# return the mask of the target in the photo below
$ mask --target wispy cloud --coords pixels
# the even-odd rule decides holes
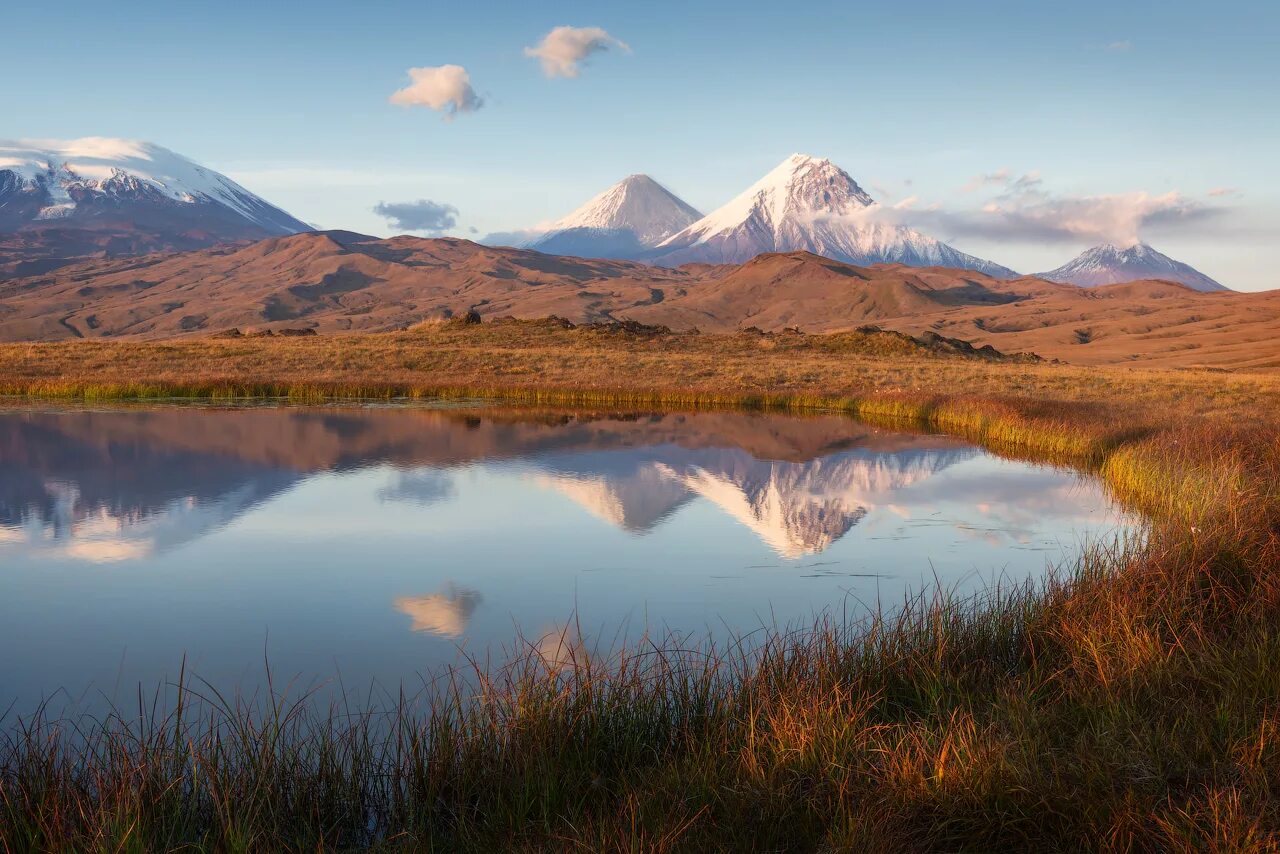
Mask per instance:
[[[586,27],[558,26],[546,34],[536,47],[525,47],[524,54],[529,57],[539,59],[544,74],[549,78],[560,77],[572,78],[580,76],[582,63],[592,55],[615,47],[625,52],[630,52],[629,46],[600,27]]]
[[[1106,51],[1119,53],[1133,51],[1134,45],[1132,41],[1127,39],[1110,42],[1105,47]]]
[[[853,216],[869,221],[916,227],[944,239],[972,238],[995,241],[1046,243],[1100,242],[1135,243],[1148,231],[1168,233],[1193,227],[1200,228],[1229,212],[1225,207],[1199,201],[1176,191],[1156,195],[1145,191],[1092,195],[1061,194],[1047,190],[1038,172],[1016,174],[1004,169],[974,177],[963,189],[970,193],[985,188],[985,200],[965,209],[946,209],[937,203],[924,205],[912,195],[892,205],[875,205]]]
[[[468,72],[460,65],[443,65],[435,67],[421,67],[407,69],[412,83],[390,95],[390,102],[402,106],[420,106],[444,113],[445,120],[451,120],[459,114],[474,112],[483,106],[483,101],[473,89]]]
[[[418,200],[413,202],[394,203],[380,202],[373,208],[373,212],[386,219],[395,228],[402,231],[411,231],[438,234],[457,225],[457,207],[428,200]]]
[[[1222,213],[1220,208],[1202,204],[1175,191],[1157,195],[1145,191],[1085,196],[1057,195],[1039,191],[1029,194],[1008,196],[987,203],[978,211],[952,216],[952,228],[994,239],[1019,239],[1049,242],[1100,241],[1128,244],[1136,243],[1145,231],[1154,228],[1168,230],[1214,218]]]
[[[961,192],[967,193],[971,193],[990,185],[995,184],[1003,184],[1008,180],[1010,172],[1007,168],[1002,168],[994,172],[979,174],[970,179],[970,181],[960,188]]]
[[[1207,195],[1211,197],[1225,197],[1242,195],[1242,191],[1237,188],[1227,187],[1216,187],[1208,190]]]
[[[1182,226],[1201,224],[1222,214],[1222,208],[1199,202],[1175,191],[1155,195],[1144,191],[1091,195],[1076,195],[1055,193],[1045,188],[1043,180],[1037,171],[1014,176],[1005,170],[1002,180],[987,182],[996,184],[994,196],[976,210],[935,213],[938,223],[954,235],[999,240],[1020,240],[1046,242],[1104,241],[1124,244],[1137,242],[1147,229],[1175,230]]]

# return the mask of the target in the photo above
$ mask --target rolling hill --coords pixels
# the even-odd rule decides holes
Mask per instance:
[[[575,322],[622,320],[707,332],[731,332],[753,326],[766,331],[794,327],[809,332],[843,331],[867,324],[917,335],[929,331],[1010,352],[1028,352],[1082,364],[1118,363],[1280,368],[1280,293],[1201,292],[1173,282],[1147,281],[1083,288],[1027,276],[1009,279],[969,270],[884,264],[857,266],[805,252],[765,253],[743,264],[692,264],[670,269],[631,261],[552,256],[528,250],[485,246],[460,239],[399,237],[383,240],[347,232],[310,232],[264,240],[253,244],[131,258],[82,261],[50,272],[0,282],[0,340],[11,341],[128,336],[148,338],[214,334],[226,330],[311,329],[322,334],[395,331],[473,311],[486,318],[560,316]]]

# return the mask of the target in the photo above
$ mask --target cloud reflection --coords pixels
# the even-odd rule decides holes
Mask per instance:
[[[448,638],[458,638],[464,633],[471,616],[483,600],[483,596],[477,591],[462,587],[455,587],[451,582],[443,592],[421,597],[400,597],[394,601],[395,609],[411,618],[410,631],[432,634]]]

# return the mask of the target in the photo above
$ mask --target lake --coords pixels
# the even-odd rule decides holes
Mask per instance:
[[[411,689],[461,655],[498,655],[521,635],[532,643],[604,643],[671,631],[722,637],[766,625],[809,622],[816,614],[857,615],[935,583],[963,593],[1000,580],[1022,582],[1072,558],[1085,542],[1121,536],[1137,523],[1119,510],[1096,481],[1063,469],[1008,460],[950,437],[874,428],[838,415],[795,416],[717,412],[686,414],[545,411],[452,404],[436,406],[224,407],[193,405],[103,408],[31,406],[0,409],[0,709],[27,710],[44,697],[70,698],[82,705],[135,701],[137,689],[175,678],[181,664],[218,687],[252,691],[262,683],[266,658],[280,682]]]

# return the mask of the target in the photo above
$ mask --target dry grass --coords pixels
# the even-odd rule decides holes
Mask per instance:
[[[84,341],[0,345],[0,394],[107,397],[244,395],[293,396],[297,398],[425,396],[444,391],[539,395],[551,402],[574,402],[574,395],[603,399],[736,404],[761,400],[831,399],[887,393],[937,393],[1167,405],[1184,412],[1233,412],[1252,407],[1280,405],[1280,375],[1196,371],[1159,371],[1116,368],[1084,368],[1055,364],[995,363],[926,353],[891,336],[630,335],[559,329],[540,322],[470,326],[443,324],[410,333],[279,339],[136,341]]]
[[[786,341],[764,350],[759,339],[679,336],[664,340],[573,338],[566,331],[441,328],[426,334],[336,340],[47,345],[4,348],[6,388],[52,394],[297,389],[301,396],[381,388],[384,394],[479,389],[533,398],[538,376],[563,398],[838,406],[873,417],[910,417],[1015,453],[1064,461],[1098,472],[1125,502],[1151,515],[1145,541],[1093,549],[1042,586],[995,590],[966,602],[930,595],[866,622],[780,629],[750,645],[714,648],[675,637],[612,652],[528,645],[504,667],[454,675],[431,694],[380,709],[317,709],[304,698],[243,707],[213,696],[167,713],[140,710],[102,721],[25,720],[0,745],[0,845],[5,850],[509,850],[1236,851],[1280,849],[1280,435],[1272,381],[1250,376],[1088,370],[1052,365],[1004,365]]]

